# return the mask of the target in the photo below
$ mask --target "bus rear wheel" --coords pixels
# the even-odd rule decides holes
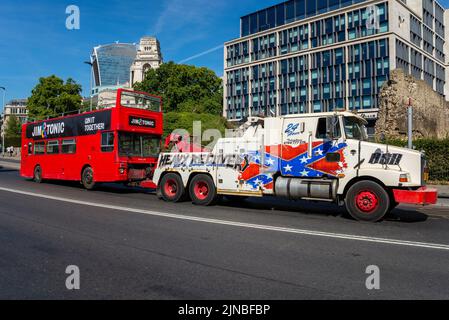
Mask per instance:
[[[42,170],[40,166],[39,165],[35,167],[33,177],[33,181],[37,183],[42,183],[43,179],[42,178]]]
[[[389,213],[391,206],[391,201],[387,191],[382,186],[375,182],[371,181],[360,181],[353,185],[349,190],[346,196],[346,207],[350,215],[355,219],[359,221],[376,222],[381,220]]]
[[[81,181],[85,189],[89,190],[93,190],[95,187],[94,173],[91,167],[87,167],[83,170],[82,174],[82,178]]]
[[[189,193],[193,203],[197,205],[208,206],[215,204],[218,199],[217,192],[215,185],[211,177],[207,175],[203,174],[199,174],[193,178],[190,184],[189,189]]]

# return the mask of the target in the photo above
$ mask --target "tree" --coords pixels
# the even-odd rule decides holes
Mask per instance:
[[[54,75],[51,76],[40,78],[38,83],[32,91],[32,95],[28,100],[28,105],[29,117],[32,119],[44,119],[48,117],[54,117],[72,112],[80,109],[82,102],[81,92],[82,90],[81,85],[77,84],[73,79],[69,78],[66,82]]]
[[[8,119],[6,124],[5,133],[5,137],[8,138],[16,138],[21,136],[21,123],[19,119],[14,115],[11,115]]]
[[[162,96],[164,103],[164,112],[182,112],[205,113],[217,115],[221,115],[223,107],[223,94],[222,81],[213,71],[208,68],[177,64],[173,62],[162,64],[157,70],[149,69],[143,82],[134,84],[134,89]]]
[[[164,135],[168,135],[177,129],[182,129],[186,130],[191,134],[193,134],[193,121],[201,121],[201,129],[202,133],[209,129],[218,129],[223,136],[225,133],[225,129],[230,128],[227,123],[226,119],[222,117],[210,114],[200,114],[188,112],[169,112],[164,115]]]

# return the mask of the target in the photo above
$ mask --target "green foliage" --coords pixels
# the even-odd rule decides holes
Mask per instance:
[[[21,136],[10,137],[6,137],[5,135],[5,149],[8,147],[12,146],[16,148],[20,148],[21,146]],[[1,144],[1,139],[0,141],[0,146]]]
[[[14,115],[11,115],[8,119],[6,124],[5,133],[5,138],[13,138],[20,137],[21,135],[21,123],[19,119]]]
[[[449,139],[444,139],[440,140],[434,139],[418,139],[413,142],[413,144],[416,150],[425,152],[429,167],[430,171],[430,181],[437,183],[445,183],[449,182]],[[400,139],[388,139],[388,144],[401,147],[407,147],[407,141]]]
[[[164,112],[183,112],[206,113],[217,115],[222,115],[223,97],[222,80],[211,70],[207,68],[176,64],[173,62],[163,64],[156,70],[150,69],[147,74],[143,82],[134,84],[134,90],[147,92],[153,94],[162,96],[164,104]]]
[[[73,80],[69,78],[66,82],[54,75],[44,78],[40,78],[38,83],[32,91],[32,94],[28,101],[29,118],[38,120],[50,117],[54,117],[72,112],[80,109],[82,102],[81,92],[82,90],[81,85],[78,84]]]

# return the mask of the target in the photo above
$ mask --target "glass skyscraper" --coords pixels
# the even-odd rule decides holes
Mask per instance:
[[[112,44],[99,46],[94,48],[92,55],[93,70],[94,76],[95,87],[106,87],[123,85],[130,83],[130,68],[136,58],[137,52],[137,48],[135,44],[129,44],[116,43]]]
[[[446,80],[445,23],[445,10],[438,2],[431,0],[291,0],[248,15],[241,18],[241,37],[225,44],[224,65],[224,116],[231,120],[242,120],[251,115],[277,116],[291,114],[334,111],[338,109],[357,110],[372,122],[377,118],[379,89],[389,78],[390,70],[401,68],[407,73],[427,82],[434,90],[446,97],[449,89]]]

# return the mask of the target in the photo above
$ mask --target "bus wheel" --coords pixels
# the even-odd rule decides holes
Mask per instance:
[[[386,190],[378,184],[372,181],[360,181],[353,185],[349,190],[346,196],[346,200],[345,201],[347,210],[353,218],[359,221],[376,222],[382,220],[390,210],[390,198]]]
[[[94,173],[91,167],[87,167],[83,170],[82,177],[82,183],[85,189],[89,190],[93,190],[95,186],[94,175]]]
[[[42,170],[40,166],[39,165],[35,167],[33,177],[33,181],[37,183],[42,183]]]
[[[168,173],[162,178],[160,183],[158,187],[157,193],[160,194],[163,200],[169,202],[179,202],[185,199],[185,189],[182,181],[179,175],[172,173]]]
[[[198,205],[209,206],[214,204],[218,199],[216,188],[214,183],[211,177],[205,174],[201,174],[194,177],[191,182],[189,188],[189,193],[192,200],[194,204]]]

